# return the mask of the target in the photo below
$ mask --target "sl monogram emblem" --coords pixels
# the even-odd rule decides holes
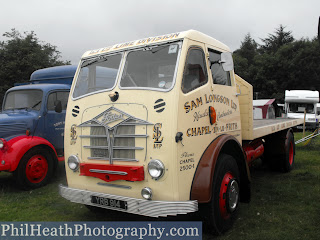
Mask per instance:
[[[160,136],[162,136],[162,132],[160,130],[162,127],[162,123],[156,123],[153,128],[154,133],[153,134],[154,144],[154,148],[156,149],[160,149],[162,147],[163,137]]]
[[[76,129],[76,125],[74,123],[71,127],[70,132],[71,140],[70,144],[72,145],[76,143],[77,135]]]

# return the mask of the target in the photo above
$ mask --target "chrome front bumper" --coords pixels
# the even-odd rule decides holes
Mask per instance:
[[[71,188],[61,185],[59,185],[59,192],[61,196],[72,202],[99,207],[125,212],[146,216],[153,217],[161,217],[172,216],[180,214],[185,214],[198,211],[198,201],[181,201],[177,202],[157,201],[148,200],[140,199],[125,197],[114,195],[83,190]],[[105,206],[99,205],[91,202],[91,195],[117,200],[126,201],[127,203],[127,210]]]

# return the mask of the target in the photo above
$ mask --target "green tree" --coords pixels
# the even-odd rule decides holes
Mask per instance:
[[[236,54],[248,60],[248,65],[252,65],[254,60],[254,58],[257,54],[257,51],[258,45],[255,41],[251,36],[249,32],[245,37],[243,41],[241,42],[240,49],[235,51]]]
[[[254,81],[254,66],[255,60],[254,60],[258,54],[258,44],[252,38],[249,32],[245,37],[243,41],[241,42],[240,49],[236,50],[234,53],[234,58],[235,68],[236,72],[253,85],[255,84]]]
[[[285,31],[286,26],[285,28],[283,25],[280,25],[279,28],[276,29],[275,34],[269,34],[267,38],[263,39],[260,39],[263,41],[264,45],[261,45],[261,48],[262,52],[270,52],[274,53],[282,46],[286,44],[292,43],[294,40],[294,38],[291,31]]]
[[[263,98],[276,98],[282,102],[284,99],[284,94],[285,90],[303,89],[310,90],[316,90],[320,91],[320,47],[317,37],[312,40],[307,39],[295,40],[292,36],[290,31],[286,31],[281,24],[274,34],[269,34],[269,38],[263,39],[263,45],[259,45],[254,49],[254,43],[250,38],[250,34],[246,36],[239,49],[234,52],[235,71],[253,85],[254,89],[254,97]]]
[[[55,66],[70,64],[70,61],[60,61],[61,55],[56,46],[40,41],[34,32],[25,32],[22,34],[18,31],[12,28],[11,32],[6,32],[2,35],[8,39],[0,42],[0,84],[1,82],[0,91],[0,102],[2,102],[3,96],[6,90],[14,85],[14,83],[28,81],[32,72],[38,69]]]

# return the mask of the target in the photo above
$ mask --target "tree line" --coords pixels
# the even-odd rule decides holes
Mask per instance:
[[[44,68],[62,65],[69,65],[71,61],[60,61],[61,55],[56,46],[44,42],[38,39],[37,35],[33,31],[21,33],[15,29],[11,29],[11,32],[6,32],[2,35],[7,39],[4,41],[0,41],[0,106],[2,106],[3,97],[5,93],[9,88],[13,87],[15,83],[27,82],[30,78],[30,75],[36,70]]]
[[[235,72],[253,85],[254,91],[254,99],[275,98],[280,101],[284,101],[284,94],[285,90],[316,90],[320,91],[320,48],[318,38],[295,40],[291,31],[287,31],[283,25],[280,25],[273,34],[269,34],[267,38],[261,39],[262,44],[258,44],[249,33],[245,36],[239,49],[234,52]]]

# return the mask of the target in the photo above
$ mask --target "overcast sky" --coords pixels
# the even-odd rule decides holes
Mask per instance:
[[[108,0],[0,0],[1,5],[0,24],[0,40],[5,40],[2,34],[14,28],[21,32],[28,31],[34,31],[40,40],[56,46],[61,53],[63,60],[69,60],[74,64],[78,64],[81,56],[85,51],[108,46],[115,44],[143,38],[192,29],[200,31],[217,39],[229,46],[232,51],[238,49],[246,34],[250,33],[253,39],[260,43],[260,38],[265,38],[282,24],[291,32],[296,39],[305,38],[311,39],[317,36],[318,22],[320,14],[320,0],[232,0]]]

